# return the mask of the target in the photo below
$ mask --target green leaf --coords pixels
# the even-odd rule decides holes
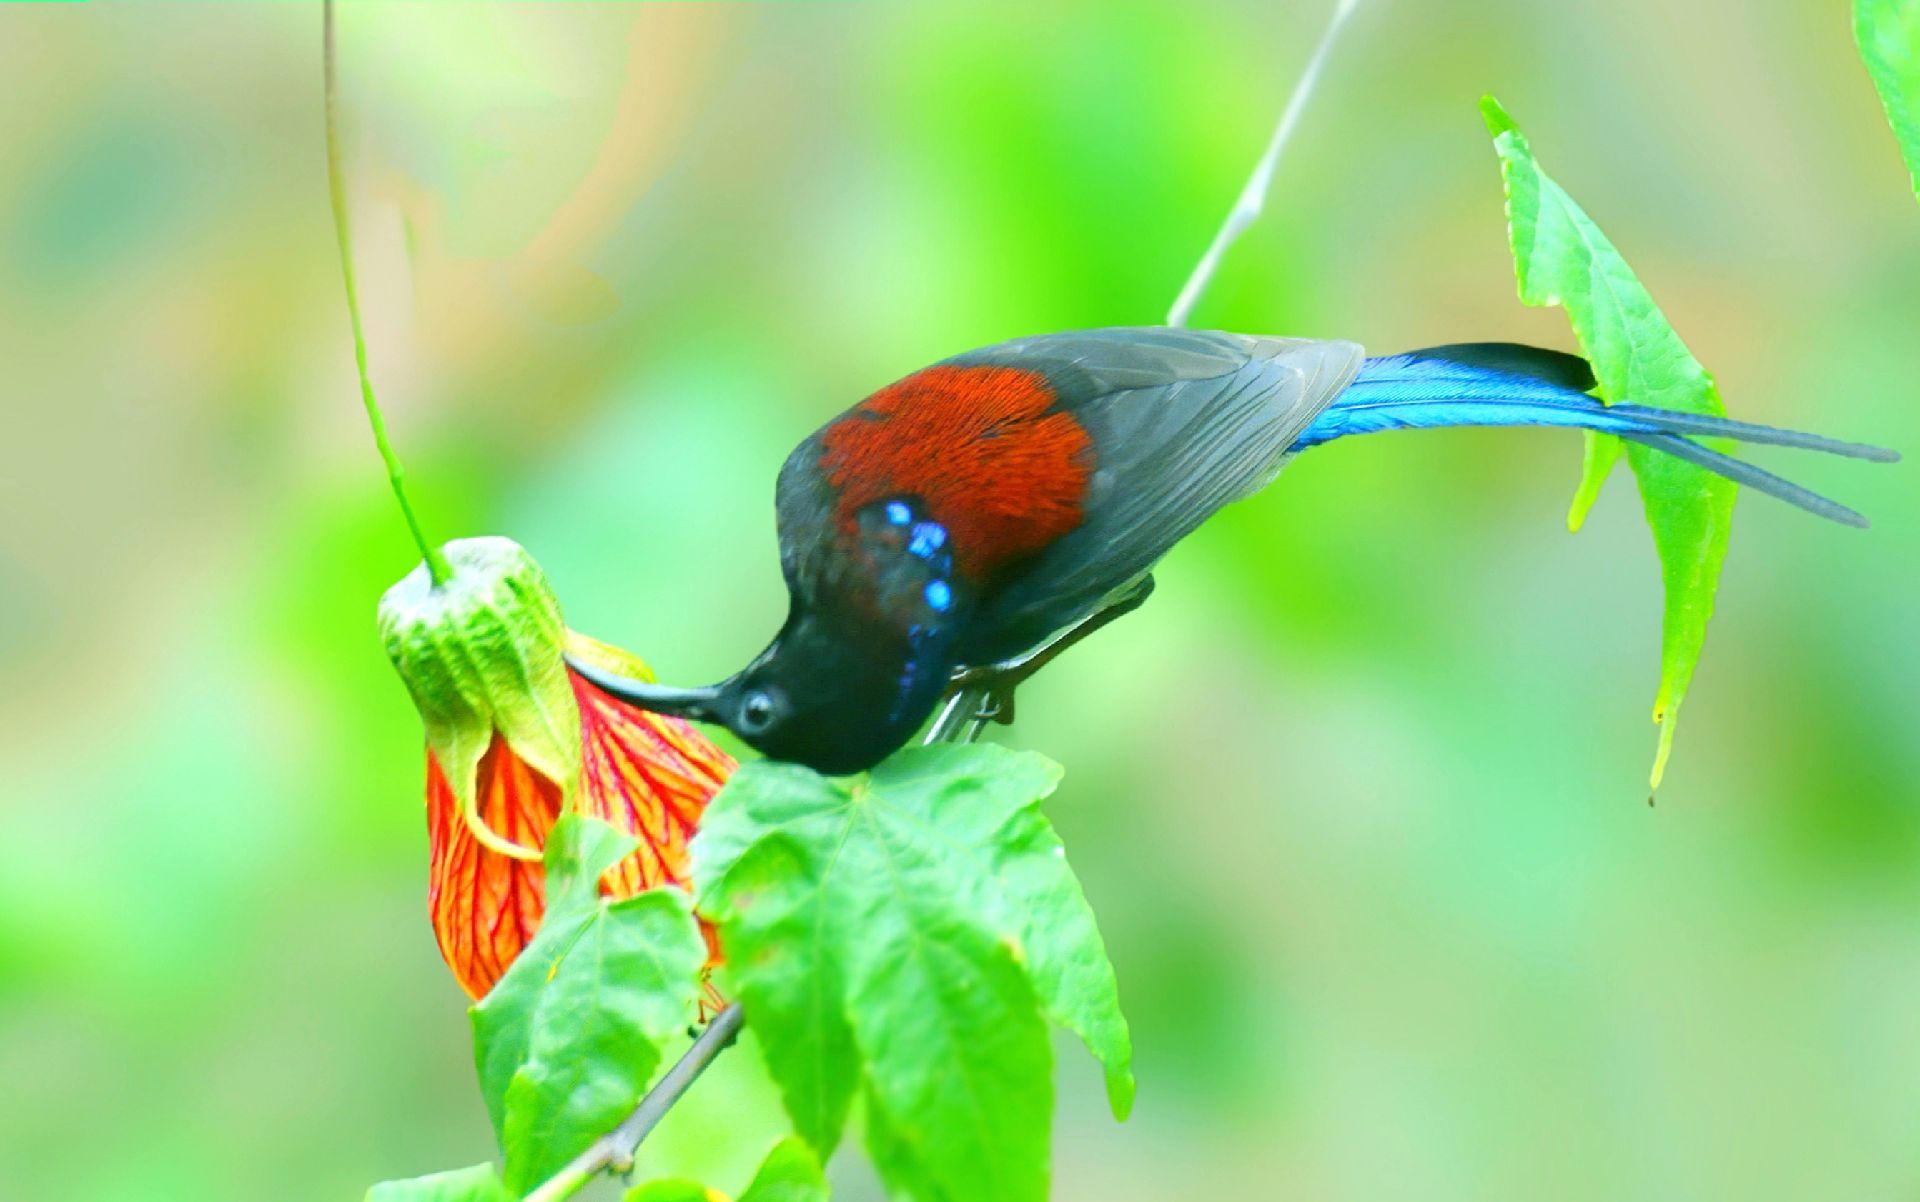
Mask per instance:
[[[1854,0],[1854,31],[1860,52],[1879,94],[1908,167],[1916,195],[1920,197],[1920,0]]]
[[[539,1004],[538,988],[547,982],[556,954],[563,954],[594,917],[598,902],[594,870],[604,872],[636,844],[606,823],[576,816],[564,816],[553,826],[546,843],[543,873],[547,903],[539,933],[487,997],[470,1010],[480,1085],[498,1138],[505,1123],[504,1101],[509,1083],[527,1057],[533,1023]]]
[[[1052,1088],[1042,1009],[1078,1032],[1106,1065],[1114,1108],[1123,1114],[1131,1097],[1130,1048],[1110,968],[1089,908],[1038,805],[1059,780],[1059,769],[1039,756],[992,747],[943,745],[902,751],[863,779],[834,781],[795,765],[761,762],[743,767],[710,806],[693,850],[701,910],[719,924],[732,980],[797,1129],[823,1155],[836,1144],[855,1090],[869,1089],[870,1141],[877,1120],[897,1154],[875,1160],[891,1183],[921,1198],[1021,1200],[1045,1197]]]
[[[744,1193],[739,1196],[737,1202],[827,1202],[829,1190],[818,1160],[804,1140],[789,1137],[774,1146]],[[630,1190],[623,1202],[723,1202],[724,1196],[697,1183],[682,1179],[667,1179],[648,1183]]]
[[[1605,482],[1621,454],[1625,444],[1620,438],[1597,431],[1582,431],[1584,438],[1582,476],[1570,507],[1567,522],[1569,530],[1577,533],[1582,527]]]
[[[709,1190],[702,1184],[688,1179],[673,1178],[652,1181],[628,1190],[622,1202],[718,1202],[725,1197]]]
[[[548,835],[543,856],[543,891],[546,917],[585,915],[601,903],[600,878],[612,867],[638,846],[638,839],[599,819],[567,814],[557,822]]]
[[[1512,248],[1522,301],[1532,306],[1564,305],[1583,351],[1593,365],[1602,399],[1716,416],[1725,414],[1712,378],[1692,356],[1616,249],[1562,188],[1540,169],[1523,134],[1493,97],[1485,97],[1481,105],[1502,164]],[[1731,481],[1651,448],[1633,444],[1624,451],[1639,483],[1645,513],[1661,563],[1666,596],[1661,655],[1661,677],[1652,716],[1661,729],[1650,783],[1657,789],[1670,753],[1677,716],[1701,652],[1729,536],[1736,488]],[[1604,435],[1590,440],[1585,473],[1569,520],[1575,529],[1619,453],[1619,440]]]
[[[949,1202],[949,1194],[932,1175],[916,1148],[902,1136],[869,1085],[862,1094],[865,1116],[865,1141],[868,1154],[882,1179],[895,1192],[912,1198],[919,1202]]]
[[[1050,1017],[1078,1035],[1104,1066],[1110,1105],[1117,1119],[1126,1119],[1134,1094],[1129,1033],[1119,1005],[1117,983],[1090,905],[1066,860],[1064,847],[1038,805],[1055,791],[1062,774],[1059,766],[1038,755],[1004,756],[991,752],[984,758],[965,754],[958,762],[908,774],[911,766],[883,766],[894,789],[934,790],[926,804],[938,817],[962,881],[973,888],[968,903],[991,917],[996,930],[1014,935],[1033,984]]]
[[[693,1018],[706,949],[682,889],[657,889],[617,902],[598,896],[598,877],[635,846],[632,839],[595,820],[568,816],[549,835],[546,866],[550,904],[539,932],[488,996],[472,1009],[476,1062],[484,1096],[506,1159],[505,1182],[516,1196],[549,1177],[633,1109],[659,1065],[663,1045],[681,1035]]]
[[[805,1142],[796,1138],[788,1138],[775,1145],[745,1192],[739,1196],[738,1202],[827,1202],[828,1188],[819,1160]]]
[[[383,1182],[372,1187],[365,1196],[365,1202],[509,1202],[509,1197],[491,1164],[481,1164],[468,1168],[448,1171],[411,1179]]]
[[[732,856],[720,851],[712,819],[722,791],[710,805],[694,845],[697,889],[703,840],[726,870],[725,891],[701,907],[711,920],[725,906],[725,920],[718,923],[729,958],[728,991],[742,1003],[795,1129],[825,1158],[835,1148],[860,1077],[860,1061],[846,1007],[848,972],[842,937],[831,925],[841,921],[842,906],[825,887],[836,860],[818,854],[821,840],[833,837],[831,831],[817,830],[811,843],[771,830],[749,849],[736,847]],[[794,796],[815,800],[802,791],[808,780],[797,770],[786,779]],[[823,808],[840,798],[823,779],[818,800]],[[756,762],[737,769],[728,789],[745,773],[771,772]]]

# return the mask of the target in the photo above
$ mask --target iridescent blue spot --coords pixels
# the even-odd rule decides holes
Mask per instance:
[[[912,528],[908,549],[911,554],[922,559],[930,558],[946,543],[947,533],[943,526],[934,522],[920,522]]]
[[[906,525],[912,520],[911,508],[903,501],[890,501],[886,507],[886,513],[889,523],[896,525]]]
[[[932,580],[925,586],[924,594],[927,604],[936,611],[944,612],[950,607],[952,600],[952,590],[945,580]]]
[[[921,682],[923,675],[923,646],[932,630],[928,627],[913,623],[908,632],[910,645],[912,650],[904,666],[895,703],[889,715],[889,722],[898,722],[904,713],[906,705],[913,697]]]

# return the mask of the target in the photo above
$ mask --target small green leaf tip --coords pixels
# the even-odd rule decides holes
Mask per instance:
[[[1920,196],[1920,0],[1854,0],[1854,29],[1859,51],[1883,103],[1889,121],[1906,162],[1916,196]]]
[[[789,1136],[774,1146],[738,1202],[827,1202],[828,1186],[818,1159],[804,1141]]]
[[[1718,417],[1725,413],[1710,373],[1693,357],[1630,267],[1596,224],[1538,164],[1524,135],[1495,98],[1485,97],[1480,106],[1500,159],[1512,252],[1521,301],[1532,306],[1563,306],[1597,381],[1601,399]],[[1660,560],[1665,591],[1660,680],[1653,717],[1661,729],[1649,783],[1657,789],[1671,755],[1676,719],[1701,652],[1728,541],[1736,487],[1730,480],[1637,443],[1623,449],[1640,487],[1646,519]],[[1623,447],[1618,437],[1589,434],[1580,484],[1569,512],[1569,527],[1578,530]]]
[[[1584,443],[1582,477],[1569,508],[1568,528],[1573,534],[1580,531],[1614,465],[1622,451],[1623,444],[1620,439],[1592,431],[1583,431]]]
[[[774,1146],[746,1190],[738,1197],[737,1202],[827,1202],[829,1191],[827,1181],[816,1157],[805,1142],[796,1137],[788,1137]],[[726,1195],[685,1178],[650,1182],[636,1187],[626,1194],[623,1202],[725,1202]]]
[[[548,913],[561,914],[577,909],[589,908],[599,900],[601,877],[640,844],[638,839],[598,819],[576,814],[563,815],[550,831],[543,854],[544,876],[544,898]]]
[[[497,733],[526,763],[570,794],[580,764],[579,714],[562,653],[567,637],[559,605],[543,572],[525,549],[507,538],[483,537],[448,542],[444,550],[453,574],[437,585],[427,564],[420,564],[382,597],[377,620],[385,649],[421,714],[429,750],[449,782],[476,837],[489,848],[522,859],[539,859],[538,852],[501,838],[479,821],[475,773]]]
[[[481,1164],[468,1168],[448,1171],[417,1178],[384,1182],[373,1186],[365,1196],[365,1202],[509,1202],[509,1196],[491,1164]]]
[[[1483,119],[1490,134],[1496,137],[1509,133],[1519,134],[1518,127],[1496,97],[1491,94],[1484,94],[1479,102]]]

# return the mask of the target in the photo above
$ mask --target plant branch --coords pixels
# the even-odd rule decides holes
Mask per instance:
[[[571,1196],[602,1171],[627,1172],[638,1147],[716,1057],[736,1039],[745,1021],[741,1005],[734,1001],[721,1010],[709,1023],[683,1055],[642,1099],[634,1111],[619,1125],[598,1140],[553,1177],[526,1196],[525,1202],[556,1202]]]
[[[370,379],[367,349],[353,263],[352,244],[341,161],[338,113],[334,7],[333,0],[323,0],[324,121],[329,194],[350,320],[362,400],[376,446],[385,465],[393,493],[436,586],[451,580],[452,570],[442,550],[428,540],[406,493],[403,467],[393,447]]]
[[[1296,86],[1260,160],[1218,232],[1183,287],[1166,318],[1168,326],[1184,327],[1229,247],[1260,215],[1280,158],[1315,87],[1333,44],[1360,0],[1341,0]]]

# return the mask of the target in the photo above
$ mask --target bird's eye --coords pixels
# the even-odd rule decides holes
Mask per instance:
[[[764,731],[772,723],[776,707],[773,697],[766,690],[754,690],[745,696],[740,709],[740,729],[743,734],[756,734]]]

